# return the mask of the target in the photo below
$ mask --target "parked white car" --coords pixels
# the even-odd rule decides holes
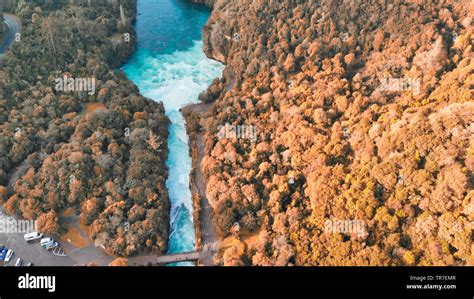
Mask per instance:
[[[42,240],[41,238],[40,245],[44,247],[45,245],[49,243],[54,242],[54,239],[50,238],[43,238]]]
[[[18,267],[23,265],[23,260],[20,258],[19,257],[16,261],[15,266],[17,266]]]
[[[41,238],[40,245],[43,247],[48,250],[53,249],[59,246],[59,243],[52,238],[43,238],[42,240]]]
[[[39,239],[43,237],[43,234],[36,232],[30,232],[32,233],[28,233],[24,235],[24,238],[26,242],[27,242]]]
[[[14,253],[13,250],[9,249],[6,254],[4,261],[6,262],[10,262],[11,259]]]
[[[53,249],[59,246],[58,242],[54,241],[49,243],[48,242],[45,246],[44,244],[44,248],[48,250]]]

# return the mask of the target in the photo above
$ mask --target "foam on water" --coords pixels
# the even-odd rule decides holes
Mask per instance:
[[[140,48],[140,42],[136,52],[130,62],[124,66],[124,70],[129,78],[137,85],[143,95],[157,101],[162,101],[170,121],[168,142],[169,152],[167,163],[169,170],[167,186],[171,203],[171,227],[168,248],[169,253],[193,251],[195,247],[195,232],[193,222],[193,212],[191,193],[189,187],[189,176],[192,166],[192,162],[189,153],[188,137],[185,126],[185,121],[179,109],[189,104],[198,102],[199,93],[207,88],[213,79],[220,76],[223,68],[221,64],[207,58],[202,51],[202,41],[193,41],[192,47],[182,50],[177,50],[171,53],[157,53],[145,48]],[[179,263],[179,265],[190,265],[190,263]]]

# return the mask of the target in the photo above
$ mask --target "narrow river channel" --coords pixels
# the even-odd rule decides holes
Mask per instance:
[[[207,58],[202,51],[202,29],[210,14],[210,10],[205,6],[194,4],[187,0],[139,0],[136,28],[138,38],[137,49],[130,61],[123,68],[129,79],[137,85],[143,95],[157,101],[163,102],[167,115],[171,122],[168,141],[169,153],[167,164],[169,171],[167,186],[171,203],[171,213],[170,234],[168,246],[168,253],[175,253],[193,251],[195,247],[195,232],[193,222],[191,193],[189,187],[189,176],[192,166],[192,162],[189,153],[188,137],[185,127],[185,121],[179,109],[189,104],[197,103],[199,93],[207,88],[213,79],[220,76],[223,68],[221,64]],[[179,265],[193,265],[190,263],[179,263]]]

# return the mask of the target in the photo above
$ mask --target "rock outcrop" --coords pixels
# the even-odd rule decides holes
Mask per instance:
[[[217,0],[190,0],[195,3],[203,4],[211,8],[213,7]]]

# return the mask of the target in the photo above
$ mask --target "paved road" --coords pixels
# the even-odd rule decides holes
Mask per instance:
[[[4,53],[11,45],[13,42],[15,38],[16,33],[20,32],[19,31],[20,25],[18,19],[18,18],[13,15],[9,14],[4,14],[4,16],[5,22],[9,29],[8,31],[8,35],[4,41],[3,44],[0,44],[0,54]]]

